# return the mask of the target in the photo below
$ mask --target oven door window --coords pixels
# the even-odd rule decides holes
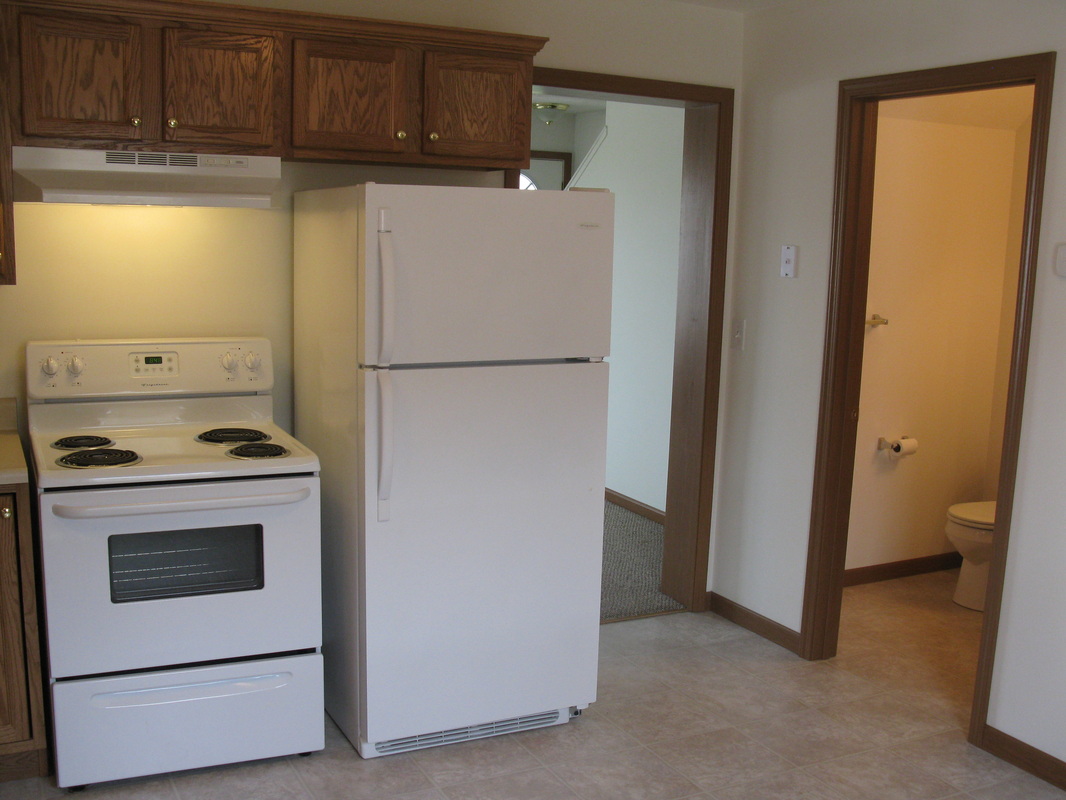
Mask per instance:
[[[111,600],[116,603],[261,589],[264,585],[263,558],[263,526],[256,524],[112,535],[108,539]]]

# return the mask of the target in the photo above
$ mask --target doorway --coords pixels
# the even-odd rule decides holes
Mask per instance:
[[[836,653],[852,493],[869,281],[874,179],[879,103],[891,99],[1019,86],[1033,87],[1033,112],[1029,147],[1015,310],[1000,457],[995,535],[970,728],[970,741],[989,749],[987,715],[996,636],[1010,528],[1031,321],[1044,169],[1046,158],[1054,53],[842,82],[838,110],[837,181],[830,288],[806,586],[800,641],[800,654],[809,659],[828,658]]]
[[[726,242],[732,134],[733,90],[695,85],[535,67],[534,84],[568,96],[672,106],[683,110],[680,242],[669,433],[661,591],[694,612],[706,609],[710,522],[723,328]]]

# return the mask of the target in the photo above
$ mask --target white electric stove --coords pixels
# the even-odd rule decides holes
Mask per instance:
[[[27,344],[27,418],[40,513],[41,556],[58,785],[69,786],[316,750],[324,746],[321,639],[318,458],[272,420],[272,349],[265,338],[36,341]]]

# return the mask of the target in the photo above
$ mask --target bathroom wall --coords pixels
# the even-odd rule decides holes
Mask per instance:
[[[954,503],[990,499],[988,475],[998,475],[998,452],[990,443],[1001,440],[1002,406],[995,426],[994,400],[1003,400],[1008,376],[1000,357],[1000,340],[1011,341],[1013,300],[1016,293],[1018,251],[1018,215],[1013,213],[1016,137],[1012,121],[962,125],[936,121],[952,118],[950,111],[937,115],[929,102],[950,103],[950,98],[918,98],[880,103],[867,318],[876,313],[889,320],[889,325],[866,328],[862,382],[846,568],[856,568],[949,552],[953,549],[943,532],[945,510]],[[904,434],[918,439],[918,453],[902,458],[877,449],[878,437],[894,439]],[[991,109],[1004,100],[996,95],[1021,92],[1031,107],[1030,87],[981,92]],[[1005,263],[1011,262],[1013,282],[1007,279]]]

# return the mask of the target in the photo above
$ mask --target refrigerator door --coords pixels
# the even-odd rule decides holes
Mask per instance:
[[[607,356],[610,342],[613,223],[613,195],[607,192],[569,192],[368,184],[363,187],[361,257],[366,269],[360,282],[363,317],[361,363],[381,365],[511,361]]]
[[[361,540],[362,671],[364,691],[360,739],[374,743],[589,704],[596,696],[608,367],[606,363],[556,364],[366,372],[365,524]]]

